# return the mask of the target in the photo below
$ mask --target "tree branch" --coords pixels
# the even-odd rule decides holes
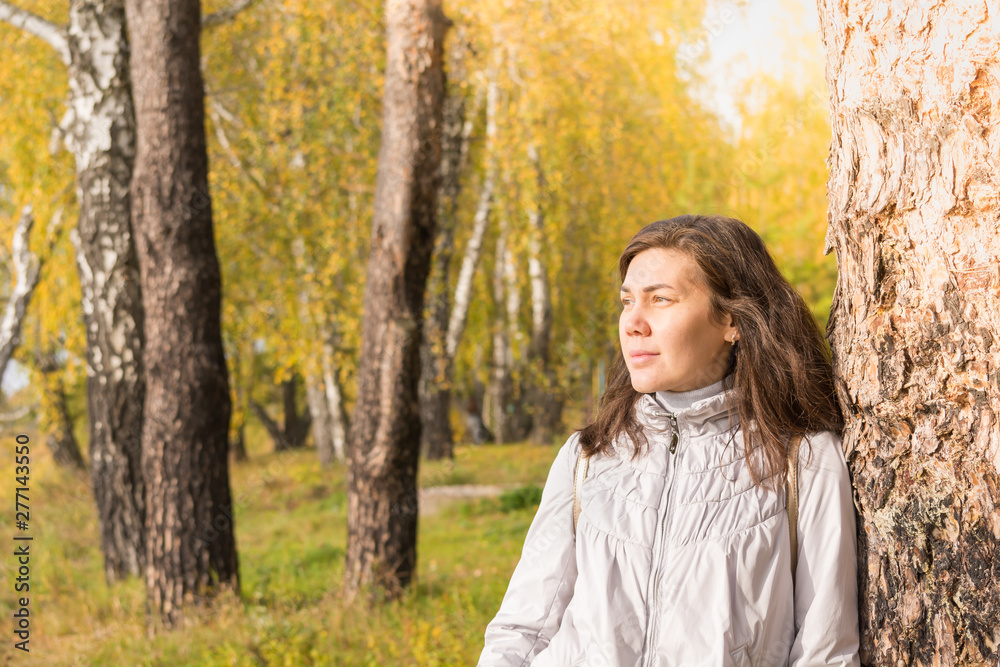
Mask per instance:
[[[227,8],[203,16],[201,22],[202,28],[207,28],[216,26],[230,21],[235,18],[238,14],[250,6],[254,0],[237,0]]]
[[[63,62],[68,65],[70,61],[70,56],[64,28],[50,22],[26,10],[13,6],[4,0],[0,0],[0,20],[42,39],[55,49]]]
[[[249,399],[249,407],[251,412],[264,426],[274,443],[274,451],[283,451],[291,448],[292,444],[287,440],[283,431],[280,427],[267,413],[265,408],[252,399]]]
[[[30,206],[25,206],[15,231],[12,244],[11,261],[16,280],[14,288],[6,307],[2,322],[0,322],[0,378],[1,378],[13,353],[19,344],[20,333],[26,309],[39,278],[39,264],[28,247],[28,239],[34,220]]]

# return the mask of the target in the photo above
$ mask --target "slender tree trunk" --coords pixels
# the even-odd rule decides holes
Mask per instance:
[[[49,432],[46,438],[46,443],[57,465],[82,470],[86,467],[73,431],[73,423],[68,407],[60,365],[52,353],[37,355],[37,366],[43,377],[42,400],[43,421],[47,424]]]
[[[516,439],[513,410],[514,390],[512,373],[513,369],[513,353],[509,327],[510,305],[506,273],[512,260],[510,249],[510,225],[505,215],[501,215],[499,220],[500,230],[496,243],[493,282],[493,290],[495,309],[495,318],[493,336],[493,372],[490,395],[490,404],[491,425],[498,445]]]
[[[231,438],[229,449],[235,461],[243,462],[248,460],[245,437],[245,428],[248,409],[247,400],[249,394],[250,382],[246,378],[245,367],[242,350],[240,349],[241,341],[237,340],[233,343],[231,358],[232,367],[233,391],[235,398],[231,428]],[[250,351],[251,361],[249,365],[250,373],[252,378],[253,364],[253,352],[251,346]]]
[[[240,462],[244,462],[248,460],[248,456],[246,448],[245,427],[245,420],[242,420],[236,428],[235,436],[233,440],[230,444],[230,451],[233,455],[235,461]]]
[[[450,420],[451,396],[451,359],[446,352],[447,329],[451,311],[448,276],[454,249],[458,202],[461,191],[461,176],[467,161],[468,143],[474,120],[466,117],[466,100],[458,84],[466,77],[464,61],[467,50],[460,33],[456,34],[459,44],[449,50],[447,94],[443,103],[441,182],[438,212],[439,224],[427,294],[429,305],[424,330],[425,337],[421,350],[422,369],[420,384],[420,402],[422,429],[422,451],[429,460],[438,460],[453,457],[453,436]]]
[[[286,434],[284,429],[274,420],[269,416],[265,408],[255,401],[251,399],[249,403],[250,410],[257,419],[262,423],[272,440],[273,444],[273,451],[278,452],[289,450],[291,446],[286,439]]]
[[[1,379],[14,352],[20,344],[20,334],[30,300],[39,279],[39,262],[29,249],[29,239],[34,220],[30,206],[26,206],[23,210],[15,230],[12,241],[10,269],[13,274],[15,283],[10,296],[4,308],[3,318],[0,322],[0,377]]]
[[[997,212],[1000,199],[1000,88],[995,4],[914,3],[881,5],[875,13],[870,6],[822,0],[819,5],[827,54],[833,136],[830,160],[828,248],[836,249],[839,274],[829,327],[846,426],[843,440],[854,479],[859,520],[859,574],[863,661],[875,665],[997,665],[999,660],[997,620],[1000,616],[1000,355],[1000,309],[998,305],[1000,236]]]
[[[322,377],[306,377],[306,393],[308,408],[312,418],[312,429],[313,439],[321,465],[325,467],[331,465],[334,459],[332,442],[331,423],[331,418]]]
[[[137,148],[132,186],[133,220],[143,287],[146,379],[145,420],[142,435],[142,464],[145,482],[147,547],[146,583],[149,605],[169,626],[178,622],[182,604],[201,601],[222,589],[238,590],[238,570],[228,470],[227,442],[231,406],[220,324],[221,281],[213,234],[204,125],[204,97],[199,58],[200,5],[197,0],[126,0],[137,125]]]
[[[445,338],[443,358],[443,386],[450,388],[453,381],[455,356],[463,334],[472,299],[475,272],[479,262],[484,240],[489,224],[498,169],[496,150],[497,113],[499,102],[499,89],[495,67],[489,71],[486,94],[486,168],[473,221],[473,228],[465,248],[451,305]],[[481,409],[478,416],[479,428],[472,430],[472,440],[477,443],[492,438],[482,421]],[[494,54],[494,61],[499,61],[498,52]]]
[[[388,46],[384,91],[382,140],[377,174],[371,248],[365,293],[357,400],[351,426],[350,461],[348,480],[348,540],[345,579],[349,593],[369,584],[388,598],[397,597],[412,579],[416,563],[417,499],[416,481],[420,443],[420,425],[417,392],[424,297],[434,239],[439,171],[443,88],[442,45],[446,22],[439,0],[387,0],[386,17]]]
[[[301,418],[298,412],[296,402],[297,374],[293,374],[290,378],[281,383],[283,406],[285,442],[289,448],[297,448],[304,445],[304,441],[309,429],[309,414],[308,410]]]
[[[473,222],[473,228],[462,261],[457,282],[446,336],[445,353],[450,359],[454,359],[464,329],[472,299],[474,274],[479,261],[483,242],[489,223],[498,168],[496,154],[496,119],[499,101],[499,88],[495,71],[490,72],[487,86],[486,155],[487,165]]]
[[[327,402],[328,413],[330,417],[331,441],[334,459],[342,461],[346,460],[349,429],[349,421],[343,396],[343,391],[339,377],[339,371],[336,365],[332,343],[326,342],[323,348],[323,380]]]
[[[528,215],[530,224],[528,248],[528,257],[532,312],[532,329],[528,360],[530,366],[529,385],[523,393],[531,410],[531,427],[530,440],[537,444],[550,444],[561,423],[562,402],[556,391],[555,380],[550,363],[550,345],[552,321],[552,311],[549,280],[543,256],[544,226],[544,202],[546,183],[539,154],[535,146],[531,144],[528,151],[530,160],[535,167],[537,178],[537,200]]]

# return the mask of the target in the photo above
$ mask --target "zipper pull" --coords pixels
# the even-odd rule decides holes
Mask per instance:
[[[669,420],[670,418],[672,428],[671,443],[669,449],[670,453],[673,454],[675,453],[678,440],[678,432],[677,421],[676,416],[672,414],[668,414]]]

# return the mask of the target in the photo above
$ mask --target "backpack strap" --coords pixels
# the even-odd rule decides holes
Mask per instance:
[[[801,436],[795,436],[789,444],[786,486],[787,509],[789,528],[789,539],[791,547],[791,567],[792,577],[794,582],[797,566],[798,547],[797,536],[798,501],[798,453]]]
[[[582,447],[576,462],[574,474],[574,488],[573,519],[574,533],[575,535],[579,516],[581,512],[581,487],[587,475],[589,467],[589,457],[584,455]]]

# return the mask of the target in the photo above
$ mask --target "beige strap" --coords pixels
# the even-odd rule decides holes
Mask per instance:
[[[573,518],[574,532],[575,534],[579,516],[581,512],[581,491],[582,485],[587,475],[589,467],[589,457],[585,456],[582,449],[582,447],[577,459],[574,475],[574,489]]]
[[[788,467],[786,483],[787,508],[789,527],[789,538],[791,549],[791,570],[794,583],[797,566],[798,547],[797,538],[798,492],[797,474],[798,470],[798,453],[801,436],[797,436],[789,443],[788,460]]]

